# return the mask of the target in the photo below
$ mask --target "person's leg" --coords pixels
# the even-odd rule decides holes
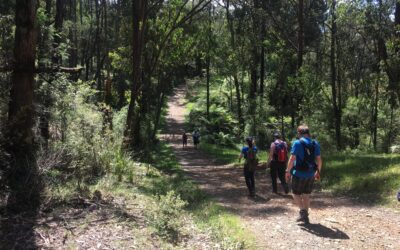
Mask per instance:
[[[255,195],[255,173],[253,170],[251,173],[250,171],[250,175],[251,189],[251,194],[254,195]]]
[[[299,217],[295,220],[298,222],[303,222],[308,224],[309,223],[308,216],[308,212],[306,208],[306,205],[304,201],[304,193],[307,182],[307,179],[306,179],[294,177],[292,179],[292,186],[293,198],[296,204],[299,208]]]
[[[307,210],[307,212],[310,206],[310,194],[303,194],[302,197],[302,203],[303,209]]]
[[[305,210],[304,222],[308,224],[309,222],[309,213],[308,211],[310,207],[310,195],[313,189],[314,179],[315,178],[311,178],[305,181],[304,189],[304,192],[302,196],[303,202],[304,212]]]
[[[244,168],[244,176],[247,188],[248,188],[248,189],[250,195],[252,190],[251,188],[252,184],[251,186],[250,173],[250,172],[245,169],[247,168]]]
[[[280,181],[285,193],[287,194],[289,191],[289,189],[285,179],[285,170],[286,168],[285,163],[281,163],[283,164],[280,164],[277,170],[278,174],[278,177]]]
[[[293,194],[293,198],[295,202],[296,205],[298,206],[300,210],[304,209],[304,207],[302,195]]]
[[[275,162],[271,162],[270,173],[272,184],[272,191],[275,193],[277,193],[277,168],[275,164],[273,163]]]

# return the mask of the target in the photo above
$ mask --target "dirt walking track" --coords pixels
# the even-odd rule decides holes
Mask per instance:
[[[400,249],[400,214],[396,211],[387,208],[371,206],[360,204],[350,199],[342,197],[336,197],[324,192],[313,193],[311,206],[310,217],[311,224],[307,226],[297,224],[295,221],[298,211],[294,205],[291,196],[284,194],[278,185],[278,195],[271,192],[271,185],[268,171],[263,170],[256,173],[256,187],[257,197],[253,199],[248,199],[242,171],[232,166],[219,164],[209,156],[193,148],[190,140],[188,148],[182,149],[180,142],[180,135],[183,131],[185,106],[184,99],[185,92],[184,88],[179,88],[169,102],[169,111],[167,131],[170,135],[174,134],[176,139],[171,141],[177,158],[187,174],[207,193],[221,205],[240,217],[246,229],[250,230],[255,236],[257,249]]]

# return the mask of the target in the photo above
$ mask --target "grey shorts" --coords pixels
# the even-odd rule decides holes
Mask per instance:
[[[313,188],[314,181],[314,177],[310,178],[301,178],[294,176],[292,176],[292,193],[296,195],[306,194],[310,194],[312,192]]]

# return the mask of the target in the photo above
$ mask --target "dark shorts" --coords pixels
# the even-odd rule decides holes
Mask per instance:
[[[306,194],[310,194],[312,191],[313,190],[314,178],[301,178],[294,176],[292,176],[292,190],[293,194],[297,195]]]

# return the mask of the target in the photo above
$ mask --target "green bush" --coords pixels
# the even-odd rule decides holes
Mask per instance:
[[[179,195],[176,195],[174,191],[170,191],[165,195],[160,195],[155,203],[150,206],[147,211],[146,216],[148,222],[156,231],[159,236],[164,238],[172,242],[177,242],[183,234],[182,230],[184,223],[183,217],[184,212],[183,208],[187,203],[181,199]]]
[[[204,141],[215,144],[227,146],[231,146],[235,144],[235,136],[232,132],[237,126],[237,122],[228,111],[223,108],[216,105],[211,105],[210,109],[209,120],[206,119],[206,113],[203,109],[197,108],[193,108],[190,112],[188,116],[189,119],[190,129],[193,130],[196,128],[200,128],[201,137]],[[196,107],[200,107],[202,105],[195,105]]]

